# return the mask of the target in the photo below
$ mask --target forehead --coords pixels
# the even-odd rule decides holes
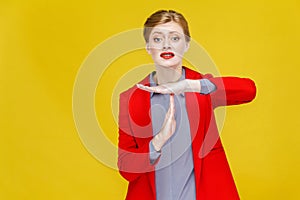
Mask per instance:
[[[173,22],[163,23],[165,24],[156,25],[153,29],[152,28],[151,35],[155,33],[168,34],[175,33],[173,32],[177,33],[176,32],[180,34],[184,34],[182,27],[177,23],[172,21]]]

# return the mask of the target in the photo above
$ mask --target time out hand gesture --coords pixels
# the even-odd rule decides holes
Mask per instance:
[[[152,143],[156,151],[160,151],[162,147],[167,141],[174,133],[176,128],[175,111],[174,95],[170,95],[170,103],[168,111],[166,114],[162,127],[159,133],[153,138]]]

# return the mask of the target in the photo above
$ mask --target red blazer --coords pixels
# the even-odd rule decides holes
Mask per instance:
[[[204,95],[197,93],[185,93],[188,116],[190,124],[196,188],[196,200],[230,200],[239,199],[238,193],[227,161],[225,153],[220,140],[218,131],[215,120],[213,109],[219,106],[242,104],[253,100],[256,94],[256,88],[254,83],[251,79],[232,77],[212,77],[212,75],[204,75],[186,68],[186,79],[197,79],[206,78],[216,85],[217,90],[209,95]],[[129,182],[126,200],[156,200],[155,175],[155,165],[150,165],[149,154],[149,142],[153,138],[150,108],[150,93],[139,89],[135,86],[120,94],[119,127],[119,136],[118,165],[120,173]],[[149,85],[149,75],[139,83]]]

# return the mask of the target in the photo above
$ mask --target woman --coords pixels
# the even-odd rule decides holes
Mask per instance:
[[[190,35],[187,22],[181,14],[175,11],[160,10],[151,15],[144,24],[144,36],[146,43],[146,50],[151,55],[155,65],[155,71],[148,76],[138,84],[120,95],[119,134],[119,150],[118,165],[120,173],[129,183],[126,200],[165,200],[172,199],[176,200],[229,199],[240,199],[219,137],[214,115],[213,109],[219,106],[234,105],[252,101],[256,93],[256,88],[254,83],[251,79],[232,77],[216,77],[199,73],[182,66],[182,60],[184,53],[189,49]]]

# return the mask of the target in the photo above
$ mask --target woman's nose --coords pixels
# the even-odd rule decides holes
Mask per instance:
[[[171,49],[171,48],[169,40],[164,40],[163,45],[163,50]]]

